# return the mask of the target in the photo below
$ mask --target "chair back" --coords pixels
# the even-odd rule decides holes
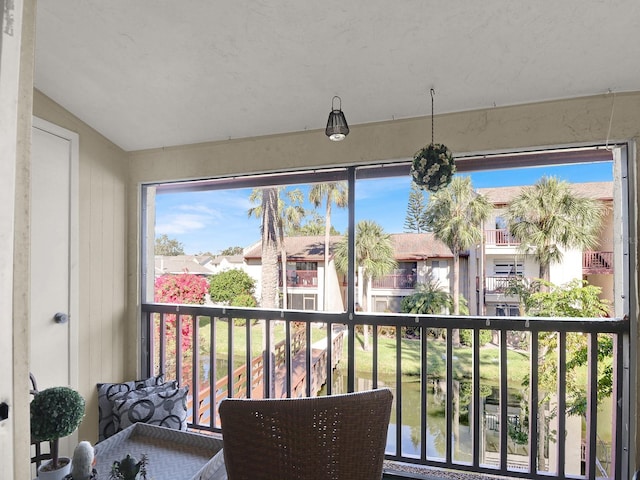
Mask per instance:
[[[354,393],[298,399],[226,399],[218,406],[223,434],[223,452],[229,480],[249,480],[272,479],[303,480],[320,479],[343,480],[377,480],[381,478],[393,394],[388,388]]]

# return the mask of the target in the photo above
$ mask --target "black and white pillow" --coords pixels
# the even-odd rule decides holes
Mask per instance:
[[[125,398],[114,400],[113,418],[116,431],[122,430],[135,423],[139,422],[181,430],[187,430],[187,403],[188,387],[178,388],[162,388],[156,387],[155,391],[148,392],[138,391],[132,391]]]
[[[129,392],[150,387],[160,386],[164,384],[164,375],[161,375],[142,380],[131,381],[120,383],[101,383],[97,384],[99,416],[99,436],[98,441],[102,441],[117,432],[113,423],[113,402],[126,396]]]

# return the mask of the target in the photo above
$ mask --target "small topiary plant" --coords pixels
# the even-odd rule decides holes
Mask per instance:
[[[52,387],[36,393],[30,405],[30,414],[31,436],[32,440],[40,442],[49,441],[52,456],[51,469],[56,470],[61,467],[58,452],[59,438],[66,437],[75,431],[81,422],[85,411],[85,401],[79,393],[69,387]]]

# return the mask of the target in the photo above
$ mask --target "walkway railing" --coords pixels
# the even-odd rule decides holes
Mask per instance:
[[[226,396],[251,397],[274,394],[276,382],[282,380],[284,396],[296,396],[296,368],[310,373],[314,368],[313,351],[321,346],[332,361],[318,364],[328,379],[319,394],[323,395],[386,386],[394,391],[394,405],[387,443],[387,460],[405,463],[511,477],[540,479],[591,478],[623,478],[629,444],[622,425],[629,405],[628,351],[629,321],[624,319],[602,319],[409,316],[398,314],[334,313],[145,304],[142,308],[143,366],[148,374],[162,374],[188,385],[195,399],[208,398],[205,402],[191,402],[191,428],[220,432],[216,406]],[[305,396],[316,395],[316,387],[306,374],[302,390]],[[275,360],[275,345],[282,341],[281,362]],[[369,332],[369,350],[363,350],[365,325]],[[339,331],[347,335],[344,344],[334,342]],[[342,349],[345,355],[337,363],[333,353]],[[211,379],[228,379],[211,389]],[[176,342],[175,332],[182,332],[182,340]],[[460,335],[461,345],[453,344]],[[302,361],[296,356],[304,350]]]

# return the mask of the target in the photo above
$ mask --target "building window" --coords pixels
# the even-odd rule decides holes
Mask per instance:
[[[496,316],[501,316],[514,317],[519,316],[519,309],[518,305],[512,305],[507,304],[503,305],[496,305]]]

